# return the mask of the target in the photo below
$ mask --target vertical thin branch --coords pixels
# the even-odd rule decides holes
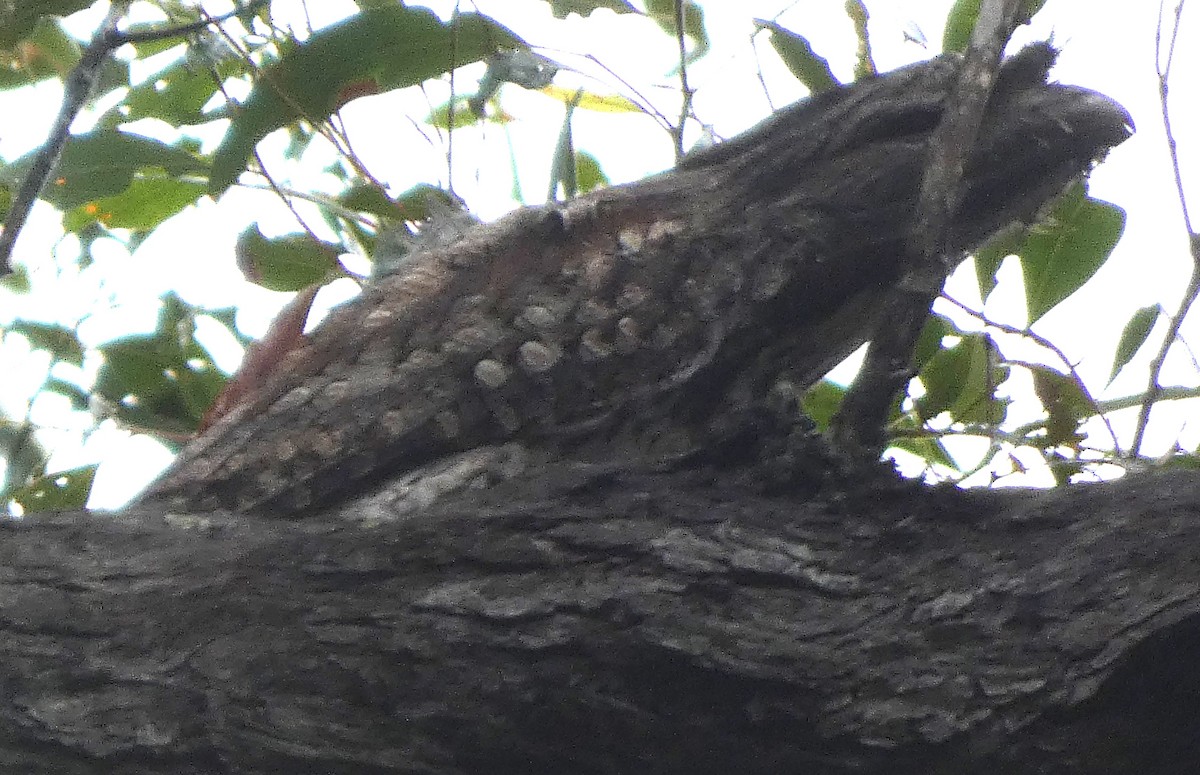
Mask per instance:
[[[456,197],[453,181],[453,163],[454,133],[456,113],[455,107],[456,97],[456,76],[458,33],[461,8],[460,1],[456,0],[453,13],[451,29],[451,57],[449,73],[450,79],[450,93],[447,114],[448,118],[447,127],[447,148],[446,152],[447,174],[446,183],[448,192],[452,197]]]
[[[675,0],[675,21],[679,54],[679,62],[680,82],[682,94],[680,113],[678,123],[672,134],[675,144],[675,157],[677,163],[684,155],[684,130],[687,119],[690,115],[693,95],[688,79],[687,64],[687,52],[685,27],[688,0]]]
[[[1182,11],[1187,0],[1179,0],[1175,10],[1169,40],[1164,51],[1163,33],[1165,0],[1160,0],[1155,53],[1155,67],[1159,82],[1159,98],[1161,114],[1167,142],[1167,147],[1193,262],[1192,271],[1178,310],[1170,319],[1168,329],[1158,352],[1152,361],[1144,400],[1141,405],[1130,455],[1136,458],[1141,452],[1152,409],[1161,394],[1160,378],[1168,353],[1179,337],[1179,332],[1183,321],[1200,296],[1200,237],[1191,219],[1184,188],[1176,138],[1174,134],[1169,107],[1169,82],[1181,23]]]
[[[948,276],[954,256],[946,255],[948,231],[959,202],[959,188],[964,166],[977,137],[998,69],[1002,50],[1015,24],[1020,0],[984,0],[956,85],[947,100],[945,113],[930,140],[930,150],[904,260],[909,271],[887,298],[861,370],[830,427],[832,444],[852,467],[877,460],[885,442],[884,428],[893,399],[912,377],[911,356],[932,305]]]
[[[758,37],[756,29],[756,34],[751,36],[750,41],[754,53],[756,76],[758,80],[770,111],[774,113],[777,109],[771,97],[770,92],[765,79],[765,75],[762,66],[761,56],[758,49]]]

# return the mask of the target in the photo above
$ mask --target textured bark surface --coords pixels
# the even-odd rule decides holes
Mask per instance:
[[[1175,773],[1191,771],[1197,754],[1200,678],[1194,666],[1200,639],[1200,479],[1191,473],[1165,474],[1055,492],[971,492],[892,485],[810,499],[762,497],[720,473],[616,474],[565,466],[371,528],[352,519],[284,521],[242,516],[168,517],[142,509],[110,517],[64,515],[4,524],[0,550],[0,766],[11,772],[66,773],[318,772],[323,773],[1024,773]]]

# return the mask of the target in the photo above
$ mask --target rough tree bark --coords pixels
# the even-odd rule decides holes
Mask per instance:
[[[1175,704],[1198,691],[1189,651],[1197,635],[1200,481],[1180,473],[1052,492],[960,492],[879,478],[839,479],[777,404],[868,335],[873,303],[896,278],[929,141],[957,71],[945,58],[816,99],[655,179],[601,193],[558,210],[526,211],[416,262],[335,316],[275,379],[215,427],[141,503],[123,514],[41,516],[0,526],[0,761],[9,771],[71,773],[321,772],[522,773],[1178,772],[1195,754],[1197,708]],[[1038,47],[1002,70],[966,174],[947,245],[961,253],[1012,222],[1023,222],[1127,133],[1125,112],[1093,92],[1046,84],[1047,50]]]
[[[343,521],[288,522],[227,515],[172,516],[144,508],[107,518],[67,515],[5,524],[0,549],[0,763],[6,771],[48,773],[889,773],[1179,773],[1193,771],[1200,739],[1200,678],[1194,665],[1200,638],[1200,479],[1184,472],[1051,492],[963,492],[952,489],[874,488],[816,498],[765,497],[716,471],[650,475],[553,469],[371,529]]]

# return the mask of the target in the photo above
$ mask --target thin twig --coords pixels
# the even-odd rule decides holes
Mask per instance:
[[[375,219],[347,207],[325,195],[305,191],[278,184],[272,185],[267,183],[239,182],[239,186],[243,188],[271,191],[278,195],[309,202],[329,211],[349,221],[355,221],[372,229],[380,226]]]
[[[677,164],[685,155],[684,142],[684,132],[686,122],[691,113],[693,93],[689,84],[687,68],[687,52],[685,26],[688,0],[675,0],[675,20],[679,53],[679,63],[680,83],[682,94],[680,113],[677,125],[672,133],[675,145],[675,156]]]
[[[258,171],[264,178],[271,189],[289,210],[299,225],[314,242],[321,241],[301,215],[290,198],[285,193],[266,168],[259,151],[255,148],[253,155],[258,167]],[[219,74],[214,67],[210,66],[209,71],[217,89],[221,92],[227,104],[234,104],[232,97],[228,92]],[[242,52],[248,62],[249,54]],[[236,50],[238,50],[235,43],[230,39]],[[228,39],[228,33],[224,33]]]
[[[991,426],[965,424],[960,427],[941,430],[926,427],[918,428],[892,428],[890,434],[897,438],[923,438],[928,437],[947,438],[965,436],[988,438],[1011,443],[1017,446],[1032,446],[1030,438],[1033,433],[1045,430],[1049,419],[1048,415],[1028,422],[1007,431]],[[1144,400],[1144,394],[1139,394],[1097,401],[1096,406],[1099,413],[1106,415],[1140,406]],[[1158,402],[1193,400],[1200,398],[1200,387],[1171,387],[1160,390]],[[1011,365],[1036,368],[1039,364],[1016,361],[1005,361]],[[1107,454],[1104,450],[1092,448],[1086,450]]]
[[[240,42],[227,32],[223,27],[216,27],[232,50],[235,50],[250,69],[255,79],[260,79],[272,87],[279,98],[298,116],[312,126],[314,132],[330,143],[341,157],[346,160],[354,172],[381,190],[386,190],[385,186],[368,170],[354,154],[344,133],[340,136],[333,122],[310,116],[292,95],[272,81],[273,74],[270,68],[258,68],[248,50],[243,49]],[[236,102],[222,89],[227,105],[235,106]],[[210,70],[219,86],[220,79],[214,70]],[[277,35],[285,31],[273,30]],[[294,35],[289,29],[285,34]]]
[[[210,16],[206,13],[204,17],[198,21],[173,27],[133,32],[114,32],[113,39],[115,45],[111,46],[116,49],[119,45],[152,42],[179,37],[185,37],[215,24],[219,24],[245,13],[251,13],[266,5],[271,0],[248,0],[245,4],[228,13],[218,16]]]
[[[270,0],[251,0],[234,11],[219,17],[207,17],[196,23],[138,32],[121,32],[117,28],[126,6],[120,3],[112,3],[104,19],[76,65],[65,80],[61,106],[47,139],[34,158],[14,198],[0,234],[0,277],[10,274],[12,253],[19,235],[36,201],[58,162],[68,139],[72,124],[90,98],[102,67],[110,53],[125,44],[154,41],[187,35],[263,5]]]
[[[1028,328],[1020,328],[992,320],[982,313],[973,309],[943,291],[941,296],[967,314],[977,319],[989,328],[1028,339],[1054,354],[1066,369],[1071,380],[1092,409],[1104,424],[1114,446],[1114,453],[1120,457],[1121,450],[1117,435],[1108,417],[1102,412],[1100,403],[1094,398],[1073,364],[1059,347],[1049,340]],[[1008,364],[1017,364],[1018,362],[1006,359]]]
[[[1152,408],[1161,392],[1160,377],[1169,351],[1178,339],[1181,325],[1200,295],[1200,238],[1191,219],[1186,198],[1177,147],[1169,110],[1169,80],[1180,27],[1182,11],[1186,0],[1181,0],[1176,7],[1169,41],[1164,54],[1163,44],[1164,0],[1160,0],[1158,23],[1156,34],[1155,67],[1159,82],[1159,101],[1171,164],[1193,263],[1189,281],[1176,314],[1169,317],[1168,329],[1158,352],[1151,363],[1145,398],[1140,411],[1129,455],[1136,457],[1141,452]]]
[[[672,122],[662,111],[658,110],[650,99],[630,82],[591,53],[582,53],[546,45],[533,45],[533,49],[540,53],[544,52],[555,55],[555,61],[562,69],[573,72],[613,90],[626,97],[644,114],[652,119],[667,132],[672,131]],[[611,84],[598,76],[579,68],[564,64],[560,61],[567,56],[581,59],[599,68],[613,80]]]
[[[101,67],[109,52],[113,49],[112,40],[124,9],[120,4],[113,3],[92,40],[83,53],[79,62],[65,80],[63,99],[48,139],[34,159],[14,198],[0,235],[0,277],[12,273],[11,258],[16,240],[28,217],[37,198],[58,162],[69,135],[70,127],[94,89]]]
[[[758,49],[758,36],[757,31],[750,39],[751,45],[754,55],[756,75],[761,87],[770,111],[774,113],[776,108],[765,79],[765,74],[762,67],[762,61]]]
[[[454,133],[456,114],[456,67],[458,51],[458,22],[461,11],[461,3],[456,0],[453,13],[451,31],[451,55],[449,75],[450,89],[450,95],[447,107],[447,126],[446,159],[447,171],[446,180],[448,193],[453,197],[457,196],[454,189],[453,176]]]

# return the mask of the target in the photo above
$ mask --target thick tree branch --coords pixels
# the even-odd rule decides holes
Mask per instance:
[[[1193,765],[1197,708],[1194,650],[1200,642],[1200,479],[1184,472],[1051,492],[862,487],[826,498],[762,497],[721,471],[650,475],[564,465],[400,519],[363,526],[360,503],[322,520],[298,523],[223,515],[168,515],[144,509],[110,517],[44,516],[6,524],[0,546],[0,760],[25,773],[614,773],[921,773],[1179,773]]]

